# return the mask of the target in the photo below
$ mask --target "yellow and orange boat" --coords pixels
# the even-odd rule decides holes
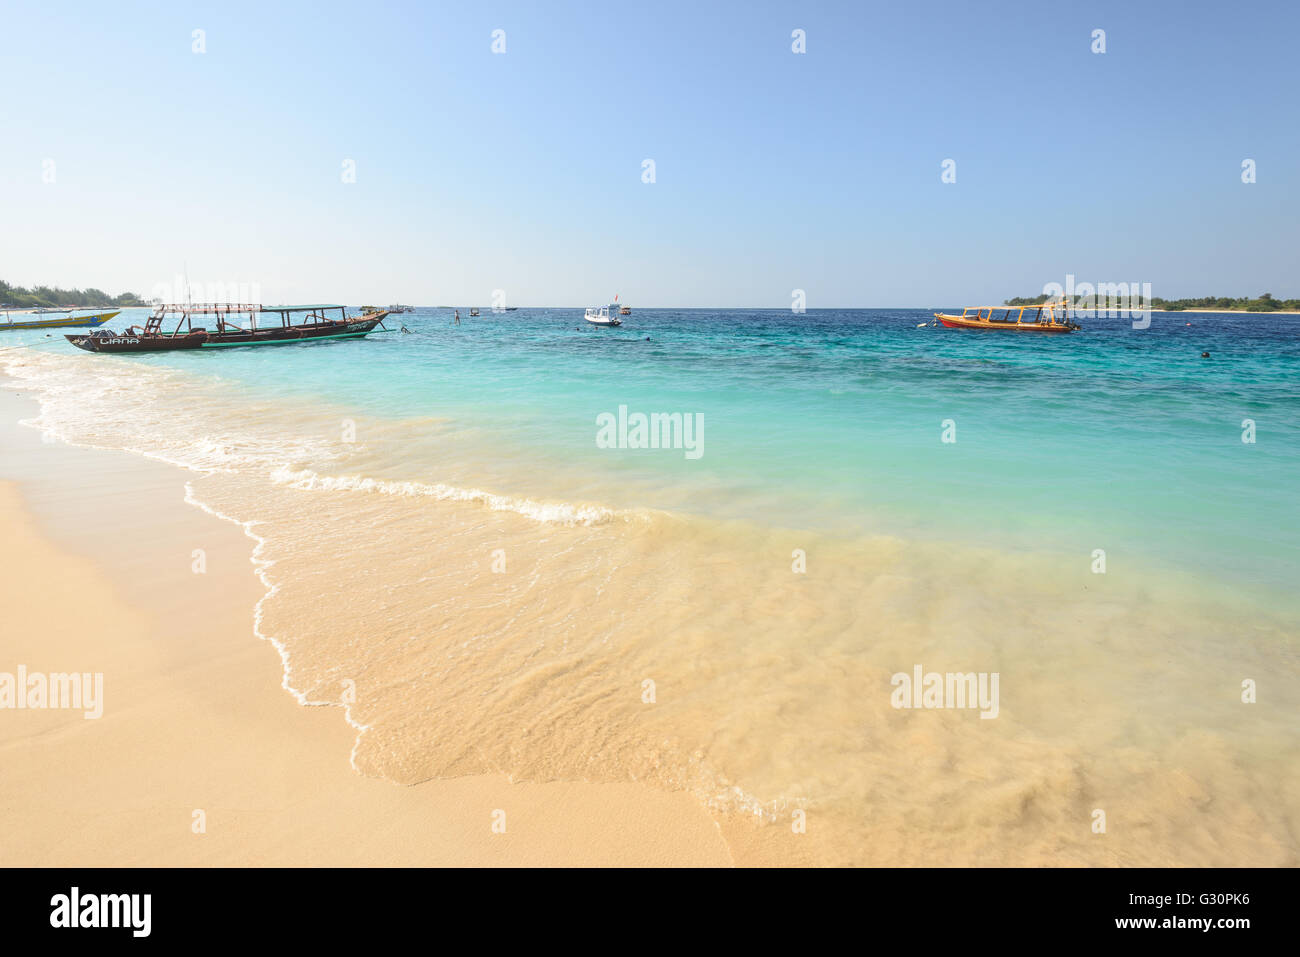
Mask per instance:
[[[1070,320],[1068,302],[1064,299],[1034,305],[966,308],[960,316],[940,313],[933,313],[944,327],[953,328],[1038,333],[1068,333],[1080,329],[1079,325]],[[1003,315],[994,318],[999,311]]]

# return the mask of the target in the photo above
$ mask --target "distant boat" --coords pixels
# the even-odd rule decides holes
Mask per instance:
[[[71,316],[55,319],[12,321],[0,323],[0,330],[11,329],[32,329],[66,327],[99,327],[120,313],[119,311],[78,316]],[[58,312],[63,310],[48,310]]]
[[[511,311],[517,311],[518,307],[504,307],[504,311],[510,312]]]
[[[471,307],[469,311],[469,317],[478,317],[480,314],[478,307]]]
[[[1064,299],[1036,305],[1001,307],[979,307],[965,308],[960,316],[934,312],[936,319],[948,328],[972,329],[989,331],[994,330],[1031,333],[1069,333],[1080,329],[1078,324],[1070,321],[1068,306]],[[995,319],[993,314],[1000,311],[1004,314]],[[1025,317],[1026,310],[1031,312],[1030,318]]]
[[[624,305],[619,310],[620,314],[625,316],[631,314],[630,307]]]
[[[391,314],[399,314],[413,311],[413,307],[408,305],[396,304],[392,305],[389,305],[385,311]]]
[[[83,335],[65,335],[69,342],[85,351],[110,353],[136,353],[222,347],[296,343],[307,341],[363,337],[373,330],[388,313],[383,311],[348,318],[345,307],[339,305],[263,306],[256,304],[215,304],[158,305],[142,326],[132,326],[120,335],[106,329]],[[193,318],[207,316],[215,321],[215,330],[191,325]],[[258,326],[258,317],[267,314],[277,315],[279,322]],[[175,326],[166,331],[162,324],[169,317],[175,317]],[[308,314],[297,322],[291,321],[299,312]],[[340,312],[339,318],[326,317],[334,309]]]
[[[587,307],[584,317],[587,322],[595,325],[613,327],[621,326],[621,320],[617,315],[619,307],[615,303],[601,307]]]

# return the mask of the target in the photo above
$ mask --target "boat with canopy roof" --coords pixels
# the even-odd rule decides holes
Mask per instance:
[[[1070,320],[1068,302],[1064,299],[1029,305],[993,307],[973,307],[964,309],[961,315],[934,313],[936,319],[947,328],[986,330],[996,330],[1032,333],[1069,333],[1080,329],[1079,325]],[[1002,315],[994,318],[999,311]]]
[[[131,326],[122,334],[107,330],[65,337],[75,346],[90,352],[127,353],[291,343],[364,337],[382,323],[388,311],[372,311],[349,318],[345,306],[326,304],[265,306],[257,304],[210,303],[206,304],[157,305],[142,326]],[[195,325],[196,318],[206,325]],[[274,317],[267,321],[261,317]]]

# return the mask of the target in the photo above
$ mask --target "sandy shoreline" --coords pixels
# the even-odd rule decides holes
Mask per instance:
[[[252,634],[252,609],[263,592],[248,558],[253,544],[241,529],[184,503],[184,473],[122,453],[73,448],[43,441],[38,432],[15,423],[36,413],[35,404],[6,386],[0,405],[0,512],[15,560],[0,589],[8,614],[1,672],[98,672],[104,674],[103,717],[91,721],[75,710],[0,710],[0,747],[7,773],[0,777],[0,861],[8,865],[87,866],[130,865],[723,865],[734,862],[720,828],[694,797],[633,784],[511,783],[505,775],[474,775],[404,787],[358,775],[348,763],[354,734],[337,709],[302,707],[282,687],[277,650]],[[505,811],[505,834],[492,831],[497,811]],[[204,574],[193,572],[196,548],[203,550]]]
[[[1199,314],[1224,314],[1253,316],[1286,315],[1300,315],[1300,311],[1289,310],[1256,311],[1228,309],[1213,310],[1209,309],[1195,309],[1165,310],[1153,309],[1150,311],[1164,314],[1175,315],[1182,313]]]
[[[13,386],[0,385],[0,501],[21,566],[4,580],[10,631],[0,671],[103,673],[107,703],[99,721],[66,711],[0,711],[0,748],[12,774],[0,781],[0,860],[49,863],[302,864],[780,864],[1042,866],[1295,864],[1295,709],[1292,604],[1253,601],[1240,589],[1157,563],[1106,579],[1064,556],[855,535],[841,539],[763,525],[658,517],[556,524],[401,482],[365,486],[371,476],[444,477],[448,464],[411,448],[427,420],[344,419],[374,444],[353,452],[328,437],[347,410],[226,399],[201,378],[119,363],[17,350],[2,353]],[[899,668],[923,665],[940,673],[993,672],[1006,694],[993,722],[961,706],[901,710],[888,691]],[[85,448],[49,441],[13,422],[38,415],[44,423]],[[1269,675],[1267,701],[1243,701],[1241,679]],[[819,556],[815,577],[792,574],[792,547]],[[933,570],[949,563],[965,573],[936,591]],[[320,707],[302,707],[281,685],[286,681]],[[255,521],[254,536],[221,514]],[[506,834],[492,832],[495,812],[506,813]],[[192,832],[195,810],[205,814],[205,834]],[[1114,827],[1091,830],[1099,808]],[[490,567],[508,554],[510,574]]]

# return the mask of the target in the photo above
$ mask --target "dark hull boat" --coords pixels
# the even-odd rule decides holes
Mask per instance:
[[[65,335],[69,342],[86,351],[106,353],[131,353],[295,343],[364,337],[380,325],[387,311],[373,312],[357,317],[347,317],[345,307],[328,305],[263,307],[259,305],[232,305],[217,304],[202,306],[160,306],[148,319],[143,327],[133,326],[120,335],[107,329],[80,335]],[[216,329],[193,325],[193,317],[209,316]],[[163,329],[163,322],[169,315],[180,317],[171,330]],[[259,325],[259,316],[276,315],[279,321]],[[327,315],[327,310],[339,310],[338,318]],[[292,321],[297,313],[306,313],[297,321]]]

